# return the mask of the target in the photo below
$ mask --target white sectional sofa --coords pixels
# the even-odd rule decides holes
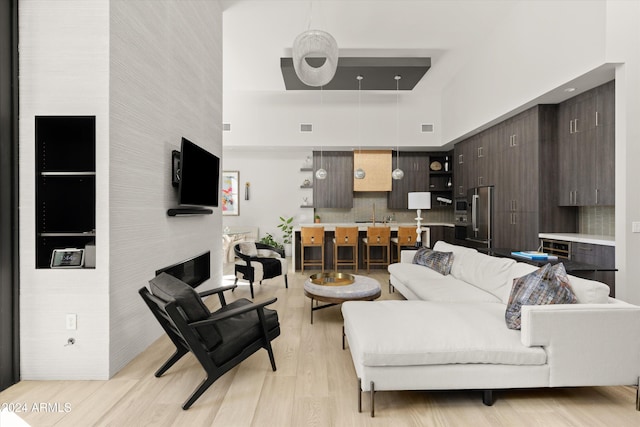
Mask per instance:
[[[342,306],[345,332],[359,382],[359,411],[362,392],[371,392],[371,415],[374,416],[374,392],[385,390],[436,390],[475,389],[483,391],[483,401],[488,405],[493,403],[492,391],[497,389],[584,386],[638,385],[640,373],[640,307],[608,297],[609,289],[604,283],[569,276],[571,286],[578,300],[577,304],[522,306],[521,330],[508,329],[505,320],[505,311],[514,278],[523,276],[535,270],[535,266],[505,258],[491,257],[471,249],[440,242],[435,243],[434,250],[455,253],[450,275],[445,276],[424,266],[412,264],[414,251],[403,251],[400,263],[389,265],[390,284],[405,297],[408,301],[345,302]],[[640,400],[636,398],[636,409],[640,410]]]

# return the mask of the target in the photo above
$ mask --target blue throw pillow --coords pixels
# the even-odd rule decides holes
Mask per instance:
[[[421,247],[416,253],[413,260],[413,264],[423,265],[443,275],[447,275],[450,273],[454,257],[453,252],[444,252],[434,251],[425,247]]]

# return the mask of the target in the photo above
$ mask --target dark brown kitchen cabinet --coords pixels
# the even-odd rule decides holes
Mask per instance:
[[[497,132],[492,128],[459,143],[454,149],[455,166],[454,175],[461,174],[456,179],[455,196],[465,196],[468,189],[481,186],[493,185],[497,176],[497,171],[495,165],[497,161],[496,148],[498,139]]]
[[[392,180],[392,191],[387,194],[387,207],[391,209],[408,209],[408,192],[424,192],[429,191],[429,166],[430,158],[429,153],[423,152],[400,152],[399,158],[394,151],[393,160],[393,169],[398,165],[404,171],[404,177],[400,180]]]
[[[553,105],[539,105],[494,126],[471,138],[456,145],[455,152],[463,155],[463,164],[457,165],[465,176],[464,185],[465,195],[468,188],[483,185],[494,185],[493,247],[529,250],[538,248],[538,232],[575,231],[575,212],[558,207],[556,191],[552,191],[557,184],[557,169],[553,166],[557,158],[557,107]],[[458,173],[456,169],[456,183]],[[469,155],[471,160],[467,161]]]
[[[444,241],[451,244],[454,244],[454,227],[443,225],[429,225],[429,231],[430,247],[432,248],[439,241]]]
[[[434,244],[439,241],[444,240],[444,227],[442,226],[430,226],[428,227],[429,231],[429,247],[433,249]]]
[[[453,162],[454,170],[453,168],[454,175],[453,179],[454,185],[454,197],[466,197],[466,190],[467,192],[465,177],[464,178],[465,170],[464,158],[463,149],[463,143],[459,143],[454,146],[454,151]]]
[[[313,184],[313,203],[315,208],[344,208],[349,209],[353,207],[353,152],[313,152],[313,169],[314,173]],[[327,175],[325,179],[321,180],[315,177],[315,172],[322,167],[327,171]]]
[[[559,124],[558,128],[559,150],[558,160],[559,176],[558,186],[560,206],[581,206],[614,205],[615,181],[615,168],[614,115],[615,83],[612,81],[559,104]]]
[[[600,205],[611,206],[615,205],[615,80],[597,88],[596,93],[596,149],[594,159],[596,198],[596,205]]]
[[[498,175],[496,197],[494,208],[498,220],[495,224],[496,232],[494,239],[495,247],[520,248],[530,250],[535,248],[539,224],[537,216],[540,209],[540,193],[539,170],[540,166],[538,136],[539,115],[537,108],[525,112],[503,123],[498,130],[498,148],[500,161],[497,165]]]
[[[477,164],[478,154],[477,150],[479,143],[479,136],[475,135],[463,143],[462,148],[463,164],[464,174],[463,172],[465,193],[470,189],[478,186],[478,178],[479,174],[477,168]]]
[[[601,268],[608,269],[615,269],[615,246],[610,246],[576,242],[571,243],[571,259],[574,261],[583,262],[589,264],[595,265]],[[597,280],[606,283],[610,288],[610,296],[615,296],[615,271],[599,271],[593,273],[585,278]]]

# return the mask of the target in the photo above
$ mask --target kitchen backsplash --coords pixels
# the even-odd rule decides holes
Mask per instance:
[[[354,193],[354,207],[351,209],[315,209],[315,214],[320,216],[321,222],[328,223],[349,223],[356,222],[371,221],[373,216],[373,209],[375,204],[375,216],[376,222],[381,222],[386,218],[391,218],[392,221],[403,223],[411,223],[415,222],[416,210],[392,209],[387,208],[387,192],[363,192],[361,193]],[[447,206],[445,207],[438,207],[428,210],[422,210],[422,214],[423,222],[448,223],[454,223],[453,207]]]
[[[392,209],[387,209],[387,195],[383,192],[367,192],[363,193],[354,193],[354,207],[350,209],[315,209],[315,214],[320,216],[321,222],[330,223],[345,223],[371,221],[375,204],[375,214],[377,222],[382,222],[384,218],[392,217],[392,221],[403,223],[411,223],[415,222],[416,211]],[[581,207],[578,211],[578,232],[585,234],[615,236],[615,206],[599,206],[597,207]],[[435,207],[437,208],[422,211],[423,222],[448,223],[454,223],[453,207]]]
[[[578,221],[578,229],[580,233],[598,235],[611,236],[615,235],[615,206],[599,206],[597,207],[583,207],[579,209]]]

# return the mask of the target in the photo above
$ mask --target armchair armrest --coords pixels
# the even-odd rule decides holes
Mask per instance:
[[[237,285],[233,285],[223,286],[213,289],[205,291],[202,292],[197,294],[202,298],[215,294],[218,294],[219,299],[222,306],[226,306],[226,301],[223,294],[224,291],[231,290],[237,288]]]
[[[196,327],[208,325],[213,324],[221,320],[239,315],[250,311],[263,309],[266,306],[275,303],[277,300],[277,298],[272,298],[272,299],[258,303],[252,303],[247,305],[222,312],[213,313],[211,317],[205,320],[198,321],[187,324],[191,327]]]
[[[640,307],[611,299],[609,304],[569,304],[522,306],[521,341],[525,346],[543,346],[547,354],[547,362],[550,367],[550,386],[617,385],[636,384],[640,371]]]
[[[285,257],[284,249],[278,248],[265,244],[257,242],[255,243],[258,250],[269,250],[278,254],[281,258]]]

